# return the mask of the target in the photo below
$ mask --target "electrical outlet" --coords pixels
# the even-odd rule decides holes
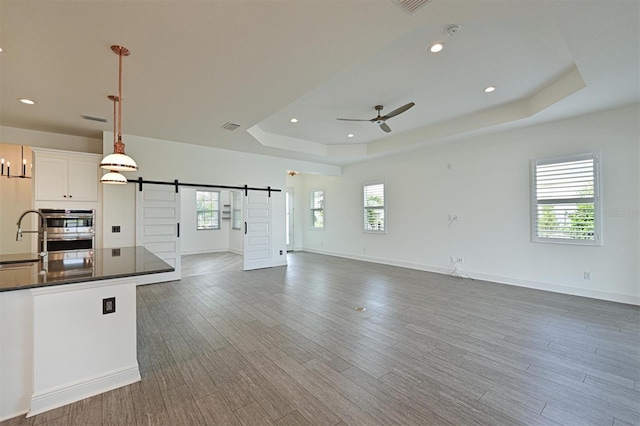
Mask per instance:
[[[283,255],[283,250],[280,250],[279,253],[279,255]]]
[[[119,226],[112,226],[112,233],[120,233],[121,231],[121,227]]]
[[[584,279],[587,280],[591,280],[591,272],[589,271],[584,271],[583,276]]]
[[[452,256],[450,256],[449,261],[450,259],[450,263],[454,263],[454,257]]]
[[[457,259],[456,257],[456,262],[459,263],[464,263],[464,258],[462,257],[458,257]]]
[[[116,309],[116,301],[115,297],[109,297],[111,298],[106,298],[102,300],[103,304],[103,315],[108,314],[115,313]]]

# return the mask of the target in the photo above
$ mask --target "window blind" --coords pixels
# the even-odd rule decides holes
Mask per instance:
[[[534,241],[552,240],[579,241],[594,241],[598,238],[596,226],[596,198],[596,179],[597,175],[596,160],[594,155],[591,154],[562,160],[539,161],[535,163],[535,207],[534,218],[535,224]]]
[[[312,228],[319,229],[324,228],[324,191],[321,190],[311,191],[311,212]]]
[[[233,209],[232,220],[232,229],[238,230],[241,229],[242,215],[242,206],[241,193],[234,190],[232,198]]]
[[[364,193],[364,231],[385,231],[385,195],[384,184],[380,183],[381,184],[372,184],[364,185],[363,195]]]

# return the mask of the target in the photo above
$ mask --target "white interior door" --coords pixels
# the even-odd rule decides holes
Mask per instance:
[[[175,268],[174,272],[141,276],[138,284],[177,280],[181,279],[181,254],[179,233],[180,223],[180,195],[173,186],[155,185],[148,184],[143,187],[143,191],[136,191],[136,245],[143,246]]]
[[[272,266],[272,211],[271,198],[267,191],[253,191],[249,190],[245,195],[243,204],[244,228],[244,270],[249,270],[263,268]]]

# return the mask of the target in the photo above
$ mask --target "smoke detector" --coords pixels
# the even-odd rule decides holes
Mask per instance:
[[[459,25],[451,25],[445,31],[448,36],[453,36],[457,34],[461,29],[461,26]]]

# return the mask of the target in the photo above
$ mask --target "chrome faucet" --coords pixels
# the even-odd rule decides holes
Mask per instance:
[[[17,224],[18,228],[16,236],[16,241],[21,241],[23,233],[34,233],[41,234],[40,230],[34,231],[23,231],[21,228],[21,221],[26,215],[30,213],[34,213],[40,216],[41,220],[42,236],[43,239],[42,250],[39,254],[41,258],[42,264],[42,268],[41,273],[46,273],[48,270],[48,258],[47,235],[47,224],[46,219],[42,213],[36,210],[26,210],[19,218]]]

